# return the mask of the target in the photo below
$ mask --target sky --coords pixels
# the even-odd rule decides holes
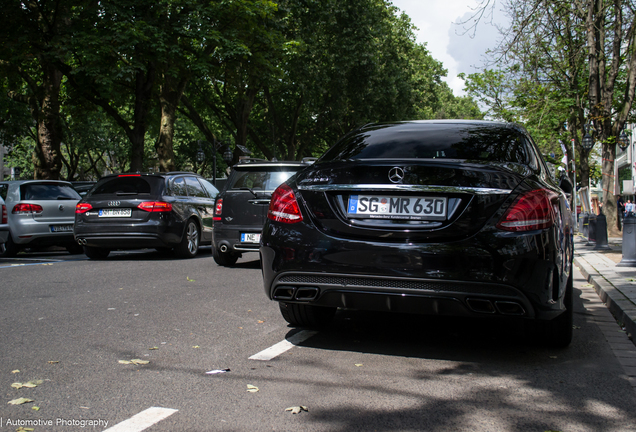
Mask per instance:
[[[467,74],[478,72],[477,68],[483,65],[485,52],[490,48],[494,48],[499,37],[497,29],[485,20],[480,23],[472,38],[473,31],[466,34],[462,25],[454,24],[466,20],[475,14],[473,10],[483,1],[477,0],[391,0],[394,5],[411,17],[412,23],[419,29],[416,33],[418,43],[425,43],[433,58],[441,62],[448,73],[445,80],[453,91],[456,96],[464,95],[464,81],[456,76],[463,72]],[[503,15],[496,8],[494,21],[501,20]]]

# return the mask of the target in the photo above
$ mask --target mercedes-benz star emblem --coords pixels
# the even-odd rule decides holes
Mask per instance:
[[[389,172],[388,176],[390,181],[393,183],[402,183],[404,176],[404,171],[402,168],[398,167],[393,167]]]

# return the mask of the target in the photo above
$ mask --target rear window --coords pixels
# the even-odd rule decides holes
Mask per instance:
[[[266,170],[256,168],[250,169],[244,169],[236,170],[233,177],[230,179],[231,183],[227,189],[245,189],[271,191],[275,190],[279,185],[295,174],[300,167],[297,170],[289,167],[278,167],[278,170]]]
[[[158,189],[163,182],[163,178],[155,177],[127,176],[109,178],[103,182],[98,183],[94,190],[88,196],[105,195],[131,196],[138,195],[150,195],[153,191]]]
[[[78,200],[81,198],[77,192],[69,185],[51,184],[38,184],[28,183],[20,186],[21,200]]]
[[[529,160],[525,139],[519,131],[505,126],[498,126],[467,124],[452,124],[434,123],[430,124],[405,123],[399,124],[377,125],[363,129],[345,137],[326,152],[321,161],[339,161],[363,159],[406,159],[410,158],[421,159],[457,159],[473,161],[508,162],[528,164]]]

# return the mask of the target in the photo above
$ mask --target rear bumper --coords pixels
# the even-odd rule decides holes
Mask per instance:
[[[82,235],[78,234],[75,238],[78,244],[85,246],[112,249],[137,249],[163,247],[174,247],[180,241],[169,241],[165,235],[148,233],[138,233],[132,232],[128,233],[112,234],[113,233],[104,234],[94,234]]]
[[[335,239],[313,228],[298,224],[287,227],[280,224],[266,223],[260,249],[265,293],[271,299],[277,301],[356,309],[462,316],[510,315],[539,319],[551,319],[564,312],[563,299],[567,278],[571,269],[571,246],[565,238],[557,236],[555,231],[548,230],[517,234],[490,231],[461,241],[444,243],[415,243]]]
[[[314,305],[352,309],[451,316],[499,315],[535,318],[535,312],[528,299],[518,290],[510,286],[493,284],[470,283],[463,281],[449,281],[324,273],[302,273],[286,272],[278,275],[273,282],[270,294],[272,300],[290,303],[310,303]]]
[[[37,246],[44,246],[61,245],[74,242],[73,233],[72,228],[74,224],[74,219],[63,219],[52,221],[44,221],[35,219],[30,216],[13,216],[10,220],[8,225],[12,240],[16,244],[22,247]],[[51,226],[70,226],[72,231],[51,232]]]
[[[260,234],[262,231],[262,227],[245,226],[228,228],[228,227],[218,223],[214,225],[213,242],[213,247],[218,250],[223,244],[231,251],[238,253],[253,252],[259,252],[260,243],[245,243],[241,242],[241,233],[256,233]]]

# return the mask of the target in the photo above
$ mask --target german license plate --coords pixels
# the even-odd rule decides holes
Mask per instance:
[[[70,225],[50,225],[50,231],[53,232],[73,232],[73,226],[72,224]]]
[[[129,208],[122,208],[120,209],[100,209],[98,213],[98,217],[131,217],[133,211]]]
[[[241,233],[241,242],[246,243],[258,243],[260,242],[261,234],[259,233]]]
[[[446,220],[447,208],[447,198],[443,197],[415,197],[393,196],[365,195],[350,195],[348,205],[348,216],[352,218],[366,218],[389,219],[414,220]]]

